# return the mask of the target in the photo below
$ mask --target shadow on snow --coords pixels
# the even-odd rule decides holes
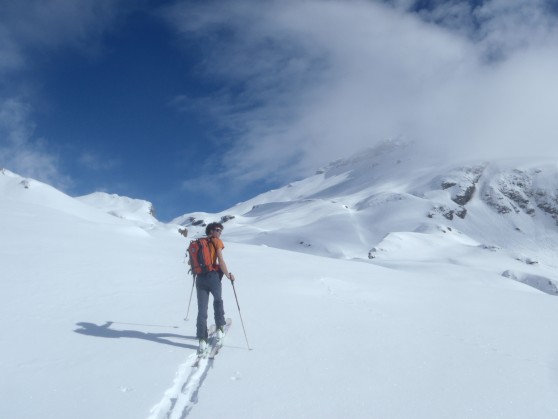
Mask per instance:
[[[140,339],[187,349],[197,349],[198,345],[187,344],[174,342],[172,339],[180,339],[195,340],[195,336],[188,336],[170,333],[153,333],[136,330],[122,330],[112,329],[111,326],[116,322],[108,321],[105,324],[99,325],[87,322],[80,322],[75,324],[80,328],[75,329],[74,332],[85,335],[97,337],[110,338],[125,338]]]

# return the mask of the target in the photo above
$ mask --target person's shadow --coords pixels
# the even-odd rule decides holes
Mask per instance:
[[[105,324],[99,325],[87,322],[80,322],[76,324],[79,328],[74,330],[74,332],[85,335],[107,338],[128,338],[141,339],[163,344],[190,349],[197,349],[197,345],[178,343],[171,340],[175,338],[193,340],[196,338],[192,336],[187,336],[169,333],[152,333],[135,330],[118,330],[109,328],[114,322],[108,320]]]

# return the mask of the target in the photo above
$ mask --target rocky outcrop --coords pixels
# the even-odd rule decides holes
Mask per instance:
[[[428,218],[434,218],[435,215],[439,214],[443,216],[448,220],[453,220],[455,215],[460,218],[464,219],[467,213],[466,208],[459,206],[460,207],[451,208],[447,206],[443,205],[439,205],[432,208],[430,212],[427,214]]]
[[[539,169],[534,169],[529,171],[514,169],[508,172],[503,172],[487,183],[482,194],[482,200],[501,214],[516,213],[524,213],[532,217],[536,215],[538,209],[544,214],[549,216],[558,223],[558,186],[551,183],[546,187],[537,186],[537,177],[543,172]]]
[[[502,214],[523,212],[532,216],[536,213],[533,205],[532,198],[534,193],[533,188],[533,180],[532,175],[524,171],[518,169],[514,169],[509,172],[503,172],[488,182],[482,195],[482,199],[499,213]]]
[[[557,191],[546,191],[542,189],[536,189],[533,194],[533,198],[538,208],[545,213],[554,219],[558,226],[558,200]]]
[[[483,173],[486,166],[486,164],[482,164],[476,166],[462,167],[442,177],[440,185],[443,190],[449,190],[450,192],[452,201],[460,206],[464,206],[472,199],[477,188],[477,184]]]

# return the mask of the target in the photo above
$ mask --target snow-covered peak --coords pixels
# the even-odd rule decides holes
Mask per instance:
[[[432,231],[447,227],[488,248],[498,247],[521,255],[523,259],[545,258],[551,261],[558,242],[558,167],[555,161],[507,160],[496,161],[442,160],[440,156],[426,156],[417,143],[390,141],[343,160],[334,162],[310,177],[262,194],[218,214],[187,214],[174,221],[192,228],[194,232],[208,222],[226,218],[225,237],[233,241],[264,245],[332,257],[366,259],[374,248],[381,247],[383,240],[391,233],[414,233],[405,237],[424,238],[433,233],[414,234],[428,224],[434,225]],[[446,240],[450,235],[445,234],[440,236]],[[392,246],[392,253],[399,250]]]
[[[49,188],[51,187],[47,185],[29,178],[25,178],[4,168],[0,168],[0,186],[2,192],[6,195],[10,195],[15,193],[21,189],[21,188],[26,189],[30,188],[31,183],[35,183],[38,185],[43,185]]]
[[[152,204],[146,201],[102,193],[95,193],[77,198],[68,195],[49,185],[31,178],[23,177],[6,169],[0,169],[0,194],[3,205],[2,211],[26,211],[33,214],[43,214],[44,216],[67,217],[77,218],[88,222],[99,223],[110,226],[118,226],[129,232],[134,231],[134,234],[145,234],[145,230],[150,230],[156,225],[167,231],[175,230],[177,226],[160,224],[154,217]]]
[[[26,178],[2,168],[0,172],[0,195],[7,208],[20,209],[27,208],[31,211],[41,213],[42,212],[56,212],[68,216],[96,222],[114,224],[114,219],[106,214],[73,198],[53,187],[47,184],[31,178]]]
[[[114,194],[110,194],[102,192],[96,192],[88,195],[77,197],[78,200],[91,206],[99,209],[109,214],[120,218],[149,224],[153,224],[157,222],[154,216],[154,209],[152,203],[144,200],[131,198]]]

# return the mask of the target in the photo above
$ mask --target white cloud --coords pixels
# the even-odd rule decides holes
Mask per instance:
[[[4,167],[23,176],[34,178],[64,189],[70,186],[71,181],[59,171],[56,153],[49,151],[46,142],[32,138],[34,126],[29,117],[30,108],[28,104],[15,99],[9,99],[0,103],[0,166]]]
[[[226,176],[250,180],[270,177],[270,171],[280,178],[297,176],[377,141],[395,137],[421,141],[442,153],[455,153],[465,157],[485,158],[519,155],[558,155],[558,123],[552,114],[558,103],[558,85],[554,82],[558,71],[556,17],[546,9],[544,1],[492,0],[477,8],[463,7],[465,2],[439,2],[437,7],[420,15],[409,12],[410,2],[399,2],[399,7],[390,7],[382,2],[327,0],[287,1],[207,2],[195,9],[189,4],[173,9],[174,23],[187,37],[195,37],[207,46],[207,74],[225,83],[231,94],[219,97],[221,123],[230,130],[236,141],[224,160]],[[222,97],[228,97],[224,108]]]

